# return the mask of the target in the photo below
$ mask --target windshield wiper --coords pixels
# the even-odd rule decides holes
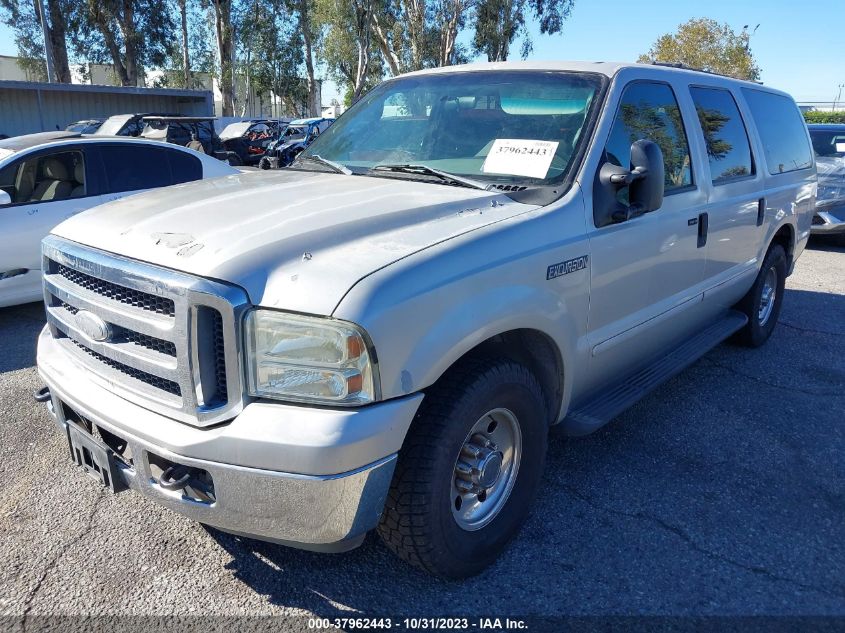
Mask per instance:
[[[485,190],[486,186],[473,180],[442,171],[436,169],[422,164],[380,164],[373,167],[370,171],[384,171],[389,172],[414,174],[435,177],[444,182],[447,182],[470,188]]]
[[[342,164],[324,158],[316,154],[298,156],[296,162],[303,161],[311,161],[330,168],[336,172],[346,175],[352,175],[353,173],[349,168]]]

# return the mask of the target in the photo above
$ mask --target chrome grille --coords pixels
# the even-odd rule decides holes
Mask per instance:
[[[127,259],[51,236],[43,241],[44,290],[48,321],[52,334],[68,354],[96,380],[122,397],[186,423],[205,426],[230,419],[242,409],[243,401],[238,355],[238,323],[248,304],[245,293],[239,288]]]

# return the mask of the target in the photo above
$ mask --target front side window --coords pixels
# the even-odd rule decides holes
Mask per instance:
[[[813,163],[812,153],[808,141],[805,123],[794,101],[788,97],[755,89],[743,88],[742,91],[748,104],[763,145],[769,173],[773,175],[812,167]]]
[[[689,147],[680,110],[673,91],[668,84],[648,82],[634,82],[625,88],[606,148],[606,159],[613,164],[627,169],[631,168],[630,157],[630,147],[637,140],[649,140],[660,146],[664,163],[665,193],[693,185]],[[624,197],[628,190],[622,189],[619,194]]]
[[[716,184],[752,175],[754,171],[748,135],[733,96],[728,90],[696,87],[691,87],[690,91],[696,110],[702,132],[709,161],[712,182]]]
[[[81,151],[65,151],[49,154],[44,154],[11,164],[0,171],[0,187],[10,195],[12,204],[61,201],[86,195],[84,156]]]
[[[600,77],[585,73],[526,71],[499,71],[495,72],[457,72],[401,78],[387,82],[365,96],[342,117],[325,129],[304,154],[304,158],[315,155],[344,165],[357,174],[379,175],[379,168],[415,165],[482,182],[515,185],[549,185],[562,181],[572,164],[602,84]]]

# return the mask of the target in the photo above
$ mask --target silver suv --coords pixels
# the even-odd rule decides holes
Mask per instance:
[[[436,575],[457,578],[477,573],[496,558],[528,515],[541,480],[550,425],[579,436],[595,430],[729,336],[749,346],[763,345],[775,327],[784,297],[784,281],[807,242],[816,195],[816,174],[809,136],[791,97],[760,85],[678,68],[631,64],[530,62],[460,66],[413,73],[387,81],[363,97],[285,171],[242,174],[160,190],[101,207],[63,223],[43,243],[44,290],[48,322],[38,341],[38,367],[46,386],[37,396],[46,402],[79,465],[111,490],[131,488],[173,510],[228,532],[314,550],[335,551],[356,547],[373,527],[398,556]]]

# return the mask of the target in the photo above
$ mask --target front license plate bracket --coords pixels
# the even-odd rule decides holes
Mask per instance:
[[[71,455],[74,462],[84,470],[88,475],[113,492],[117,492],[125,487],[117,465],[113,451],[99,442],[95,438],[72,423],[68,423],[68,437]]]

